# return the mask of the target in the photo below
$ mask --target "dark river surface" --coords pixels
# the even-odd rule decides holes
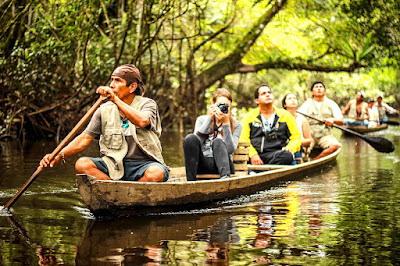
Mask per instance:
[[[334,132],[344,146],[335,164],[299,178],[277,182],[256,194],[216,203],[204,208],[188,211],[106,220],[96,220],[82,202],[75,185],[74,163],[77,157],[68,159],[66,164],[57,166],[53,169],[46,169],[14,205],[11,217],[0,211],[0,265],[156,265],[160,264],[189,265],[217,264],[222,265],[248,265],[259,264],[294,265],[400,265],[400,127],[391,127],[380,134],[395,143],[396,151],[390,154],[379,153],[359,138],[344,136],[336,128]],[[56,147],[56,143],[47,141],[21,143],[15,142],[1,142],[0,161],[0,206],[4,205],[18,190],[33,173],[43,155],[50,152]],[[166,161],[171,166],[183,166],[180,134],[167,132],[162,137]],[[83,154],[97,156],[97,146],[93,145]]]

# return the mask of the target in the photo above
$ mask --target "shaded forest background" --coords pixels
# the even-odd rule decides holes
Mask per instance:
[[[369,97],[384,95],[385,101],[398,108],[400,100],[400,26],[400,2],[396,0],[298,0],[234,0],[230,1],[184,0],[84,0],[78,1],[2,0],[0,7],[0,138],[10,136],[18,137],[27,136],[32,137],[63,136],[72,128],[96,99],[95,90],[97,86],[108,84],[112,70],[120,64],[133,63],[142,71],[147,90],[146,95],[157,100],[164,129],[180,129],[193,124],[197,116],[206,110],[210,93],[218,87],[224,87],[232,91],[235,101],[235,112],[239,117],[245,109],[254,106],[253,93],[256,86],[263,83],[270,84],[278,100],[289,91],[296,91],[302,99],[308,95],[310,84],[317,79],[326,82],[328,96],[343,104],[355,95],[356,90],[364,89]]]

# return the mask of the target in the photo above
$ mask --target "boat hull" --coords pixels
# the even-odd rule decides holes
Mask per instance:
[[[311,170],[325,166],[330,163],[334,162],[340,150],[326,157],[313,161],[293,166],[285,166],[281,169],[266,171],[250,175],[225,179],[208,180],[187,182],[188,181],[158,183],[146,182],[108,181],[98,180],[88,175],[77,175],[77,186],[84,202],[95,215],[110,215],[114,214],[121,215],[130,214],[149,213],[180,209],[187,209],[199,204],[236,197],[236,196],[250,194],[263,189],[267,183],[285,177],[298,177]],[[182,174],[183,168],[170,171],[173,177],[174,172]]]
[[[381,131],[382,130],[387,129],[388,125],[386,124],[382,124],[384,125],[379,125],[375,127],[369,127],[371,128],[364,126],[347,126],[346,128],[359,133],[365,133]]]

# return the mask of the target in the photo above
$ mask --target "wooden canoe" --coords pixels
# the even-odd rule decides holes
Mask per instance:
[[[387,128],[389,126],[386,124],[381,124],[383,125],[378,125],[375,127],[357,126],[348,126],[344,127],[346,128],[359,133],[364,133],[375,132],[383,130]]]
[[[196,205],[236,197],[240,195],[247,195],[266,188],[267,184],[280,178],[287,177],[293,178],[303,176],[307,172],[314,171],[335,161],[340,151],[340,149],[334,153],[320,159],[292,166],[278,166],[264,165],[265,171],[226,179],[221,179],[194,181],[189,182],[179,180],[185,180],[185,171],[184,167],[171,169],[170,180],[162,183],[142,182],[114,181],[107,181],[99,180],[87,175],[77,175],[77,184],[79,192],[84,202],[96,216],[109,215],[130,215],[135,214],[160,212],[174,210],[190,209]],[[249,169],[260,169],[260,166],[255,166],[249,165]]]

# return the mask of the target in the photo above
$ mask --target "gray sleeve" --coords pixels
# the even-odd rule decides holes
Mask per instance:
[[[237,149],[241,132],[242,128],[242,126],[240,122],[239,121],[235,121],[235,127],[233,132],[231,132],[231,128],[230,125],[224,125],[222,126],[224,138],[224,141],[226,145],[228,154],[231,154]]]
[[[200,133],[206,135],[210,134],[210,128],[212,121],[213,120],[209,117],[204,115],[199,117],[196,120],[194,132],[197,136],[198,134],[196,133]]]
[[[93,115],[89,123],[84,131],[84,133],[85,133],[95,138],[100,136],[101,134],[101,113],[100,108],[98,108]]]
[[[149,99],[143,104],[140,110],[140,112],[150,118],[150,124],[145,128],[151,130],[156,130],[157,125],[158,113],[158,107],[155,101],[151,99]]]
[[[383,104],[381,105],[385,107],[387,112],[389,112],[389,114],[395,114],[397,110],[394,108],[390,106],[386,103],[381,103]]]

